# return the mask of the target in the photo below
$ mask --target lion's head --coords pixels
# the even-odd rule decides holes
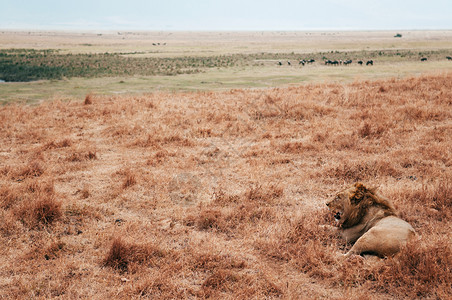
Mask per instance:
[[[368,188],[361,183],[357,182],[352,186],[337,193],[333,199],[326,204],[334,216],[339,227],[348,228],[358,224],[365,215],[371,206],[377,206],[384,210],[385,215],[397,215],[395,210],[389,201],[376,194],[376,188]]]

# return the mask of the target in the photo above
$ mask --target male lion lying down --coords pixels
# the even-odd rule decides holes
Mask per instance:
[[[333,213],[338,225],[338,229],[342,236],[348,242],[354,243],[351,249],[344,255],[347,257],[354,254],[373,254],[382,257],[395,255],[400,249],[404,245],[415,235],[415,231],[410,224],[397,217],[397,214],[390,201],[375,193],[375,188],[370,189],[366,187],[361,183],[355,183],[352,187],[341,191],[337,193],[335,198],[326,204]]]

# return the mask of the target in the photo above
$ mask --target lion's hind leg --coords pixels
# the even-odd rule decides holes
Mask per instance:
[[[376,255],[380,257],[390,256],[396,254],[400,250],[401,242],[398,235],[386,228],[382,228],[374,227],[367,232],[358,239],[350,250],[350,251],[345,254],[346,258],[354,254],[358,255],[365,254],[371,254]]]
[[[381,255],[381,253],[379,253],[380,245],[381,247],[378,236],[373,232],[369,231],[363,235],[359,238],[348,252],[343,256],[348,257],[349,257],[353,255],[370,254],[375,255]]]

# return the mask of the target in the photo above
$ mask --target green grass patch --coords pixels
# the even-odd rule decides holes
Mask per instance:
[[[157,91],[191,91],[224,90],[239,88],[256,88],[277,87],[310,83],[335,82],[349,82],[363,80],[372,80],[380,78],[393,77],[398,78],[432,72],[447,72],[452,70],[452,63],[445,61],[430,61],[426,62],[413,61],[377,63],[373,66],[362,66],[356,65],[335,67],[318,64],[303,67],[297,66],[278,66],[274,63],[256,66],[223,68],[212,68],[200,73],[192,74],[182,74],[175,76],[156,75],[152,76],[109,77],[89,78],[76,77],[62,80],[44,80],[32,82],[10,82],[0,83],[0,104],[23,102],[32,104],[40,101],[53,100],[78,99],[83,100],[87,94],[91,93],[107,95],[124,94],[136,94],[151,93]]]
[[[58,50],[10,49],[0,50],[0,79],[9,82],[25,82],[46,79],[60,79],[78,77],[91,78],[112,77],[151,76],[161,75],[170,76],[185,74],[195,74],[214,69],[222,69],[236,67],[256,67],[270,65],[276,65],[277,60],[286,63],[287,59],[296,65],[300,59],[315,59],[317,64],[325,60],[360,60],[373,59],[379,62],[417,61],[422,57],[426,57],[430,60],[444,59],[451,52],[447,50],[425,50],[421,51],[409,50],[345,51],[336,51],[309,53],[264,53],[219,55],[211,56],[149,57],[143,56],[144,52],[110,53],[84,53],[80,54],[62,53]]]

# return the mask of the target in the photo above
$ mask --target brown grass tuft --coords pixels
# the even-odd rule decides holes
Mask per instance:
[[[84,185],[84,186],[80,192],[81,192],[81,196],[84,200],[85,199],[89,198],[91,194],[90,189],[90,188],[88,185]]]
[[[130,253],[130,246],[118,238],[115,238],[112,244],[108,253],[104,259],[104,265],[116,269],[123,271],[127,270],[129,262],[130,262],[132,253]]]
[[[50,243],[44,251],[44,257],[46,260],[55,259],[60,256],[61,252],[65,250],[64,249],[66,245],[64,242],[60,241],[55,241],[51,243]]]
[[[265,203],[269,204],[282,197],[284,191],[282,187],[271,185],[267,187],[262,187],[262,186],[258,184],[252,186],[246,191],[244,196],[247,201],[261,203]]]
[[[67,138],[60,141],[51,141],[46,143],[42,148],[44,150],[62,148],[64,148],[72,146],[73,142],[71,139],[70,139]]]
[[[237,285],[240,283],[241,279],[235,272],[228,270],[221,269],[216,271],[203,282],[202,286],[203,290],[206,294],[207,297],[212,297],[214,292],[232,292],[237,289]]]
[[[92,150],[79,150],[72,153],[67,157],[67,161],[72,162],[81,162],[89,160],[93,160],[97,159],[97,155],[96,151]]]
[[[137,296],[140,298],[167,299],[186,299],[187,293],[179,287],[173,283],[172,277],[162,272],[158,272],[151,275],[146,274],[144,279],[142,279],[136,284],[132,293],[133,296]]]
[[[433,296],[439,299],[452,295],[452,287],[450,283],[452,282],[452,246],[449,241],[445,240],[440,241],[424,241],[420,243],[416,241],[411,242],[403,249],[397,258],[389,259],[386,265],[379,268],[373,272],[377,282],[376,289],[383,289],[385,292],[390,293],[395,290],[405,293],[411,298],[425,297],[429,297]]]
[[[115,238],[113,241],[109,250],[103,261],[104,265],[123,272],[135,270],[137,264],[142,265],[154,266],[158,265],[158,261],[165,256],[165,252],[151,244],[138,244],[126,242],[120,238]]]
[[[43,162],[38,160],[34,160],[22,168],[17,172],[17,177],[38,177],[44,174],[46,168],[45,167]]]
[[[383,126],[377,125],[373,125],[373,124],[367,121],[362,124],[362,125],[358,130],[358,136],[362,138],[379,138],[386,130],[387,129]]]
[[[0,221],[1,219],[0,226],[0,236],[4,236],[6,237],[14,235],[20,233],[18,224],[17,223],[17,219],[11,212],[7,212],[0,210]]]
[[[395,197],[402,199],[402,202],[409,206],[407,210],[402,211],[402,215],[415,222],[419,220],[412,220],[413,217],[422,218],[427,216],[441,222],[448,220],[452,217],[452,175],[439,178],[431,184],[424,184],[417,188],[408,191],[403,195],[395,195]]]
[[[334,276],[335,270],[335,265],[338,261],[337,252],[340,248],[340,241],[336,235],[330,229],[322,227],[325,223],[325,217],[320,213],[307,216],[303,216],[298,220],[294,221],[287,233],[282,236],[281,243],[278,250],[286,254],[281,257],[293,261],[300,270],[315,277],[324,278],[330,278]]]
[[[220,269],[214,271],[202,284],[199,296],[203,298],[212,298],[216,299],[225,297],[229,294],[242,299],[259,298],[280,298],[283,294],[282,289],[273,282],[264,277],[258,277],[256,281],[252,276],[231,270],[224,269]]]
[[[94,96],[91,94],[87,94],[84,101],[84,105],[88,105],[93,104],[93,100]]]
[[[221,188],[216,191],[214,191],[213,196],[213,202],[215,205],[222,206],[227,206],[233,204],[238,204],[240,200],[240,199],[239,195],[227,195]]]
[[[52,225],[54,222],[60,219],[62,215],[61,202],[57,201],[54,195],[37,195],[37,198],[23,201],[16,210],[15,213],[22,222],[31,228],[39,227],[43,225],[46,226]]]
[[[230,269],[228,270],[236,269],[241,270],[246,267],[246,262],[243,260],[239,260],[229,256],[225,255],[220,255],[214,254],[207,252],[194,255],[193,268],[197,270],[202,270],[213,271],[217,269]]]
[[[125,189],[130,188],[128,187],[134,186],[137,182],[137,177],[135,173],[131,170],[129,169],[127,170],[126,170],[124,175],[125,177],[124,182],[123,180],[122,188]]]
[[[386,176],[397,178],[401,175],[400,171],[387,161],[383,160],[377,160],[357,161],[349,160],[338,166],[334,168],[329,171],[329,175],[336,178],[344,180],[350,183],[360,181],[367,181],[372,178],[376,178]]]
[[[54,185],[54,181],[52,180],[40,180],[33,179],[31,180],[26,182],[26,184],[25,191],[41,195],[54,195],[55,191]]]
[[[207,230],[211,229],[222,230],[227,229],[227,226],[221,212],[218,210],[203,210],[199,215],[199,216],[196,223],[197,227],[201,230]]]
[[[46,198],[39,199],[33,204],[32,209],[32,218],[37,221],[45,225],[50,225],[61,217],[62,213],[61,208],[61,202],[56,201],[54,198],[50,197]]]
[[[15,205],[15,204],[20,200],[21,196],[17,191],[18,190],[5,186],[0,186],[0,208],[4,209],[8,209]]]

